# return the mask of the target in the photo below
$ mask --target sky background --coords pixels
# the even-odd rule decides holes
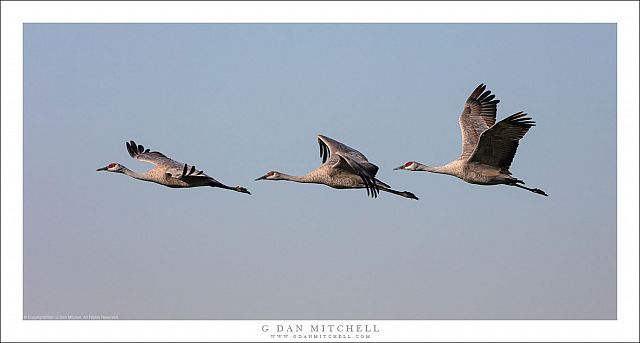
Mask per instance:
[[[616,317],[616,30],[615,24],[561,25],[525,24],[247,25],[85,25],[28,24],[24,26],[24,315],[115,315],[125,319],[610,319]],[[391,170],[410,159],[436,166],[457,158],[460,152],[459,114],[468,95],[481,82],[498,96],[498,120],[518,111],[529,112],[537,124],[522,140],[511,169],[513,175],[550,194],[546,198],[514,187],[471,185],[449,176]],[[420,202],[383,193],[373,201],[364,190],[335,190],[325,186],[252,180],[272,169],[299,176],[320,165],[317,133],[327,135],[361,151],[380,168],[377,177],[398,189],[414,191]],[[141,172],[153,166],[130,159],[124,144],[130,139],[179,161],[193,164],[223,183],[248,187],[253,196],[212,188],[174,189],[94,170],[114,161]]]

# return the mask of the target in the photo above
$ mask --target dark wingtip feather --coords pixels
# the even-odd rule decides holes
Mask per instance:
[[[135,158],[136,154],[136,152],[133,147],[129,142],[126,142],[126,144],[127,150],[131,157],[134,158]]]
[[[492,91],[488,90],[484,92],[479,96],[479,98],[477,99],[482,100],[486,100],[489,96],[492,93],[490,92]]]
[[[184,177],[186,175],[187,169],[187,164],[184,164],[183,172],[182,173],[181,177]]]
[[[467,101],[471,100],[475,100],[485,90],[486,86],[482,83],[480,85],[476,87],[476,89],[472,92]]]
[[[329,156],[329,149],[327,145],[324,142],[320,141],[320,145],[322,161],[324,163],[326,162]]]
[[[325,163],[328,157],[327,151],[328,149],[325,143],[321,140],[322,135],[318,135],[318,140],[320,152],[320,157],[322,158],[322,162]]]
[[[131,140],[128,145],[129,145],[129,150],[132,157],[133,157],[138,154],[137,147],[136,143],[132,140]]]

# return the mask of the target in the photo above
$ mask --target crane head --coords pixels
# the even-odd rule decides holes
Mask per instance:
[[[414,161],[410,161],[398,167],[394,168],[394,170],[416,170],[416,169],[418,166],[418,164]]]
[[[262,180],[279,180],[281,179],[281,175],[279,172],[275,171],[270,171],[264,175],[260,177],[255,179],[255,181]]]
[[[123,166],[117,163],[111,163],[105,167],[99,168],[95,171],[101,171],[118,172],[122,172],[123,168]]]

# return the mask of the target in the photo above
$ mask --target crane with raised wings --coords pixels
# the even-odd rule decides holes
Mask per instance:
[[[535,122],[523,112],[516,113],[496,123],[497,104],[499,100],[494,99],[495,95],[488,90],[484,84],[480,84],[471,94],[465,103],[463,111],[459,119],[462,135],[462,152],[459,158],[445,165],[432,167],[414,161],[410,161],[393,169],[397,170],[420,171],[451,175],[459,178],[469,183],[483,185],[492,185],[501,184],[518,187],[541,195],[548,196],[545,192],[537,188],[531,188],[524,186],[524,182],[512,176],[509,170],[520,141],[531,127],[535,126]]]

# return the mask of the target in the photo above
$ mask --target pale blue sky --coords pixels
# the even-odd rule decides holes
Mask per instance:
[[[28,24],[24,30],[24,315],[117,315],[123,318],[261,319],[266,318],[441,319],[499,318],[503,319],[616,318],[616,28],[614,24],[562,25],[450,25],[401,24],[397,25],[73,25]],[[499,98],[498,120],[521,110],[530,113],[538,124],[523,138],[511,169],[515,176],[551,195],[546,198],[511,187],[470,185],[448,176],[392,171],[394,167],[412,159],[435,166],[456,158],[461,150],[458,117],[467,95],[483,81]],[[252,181],[271,169],[301,175],[321,164],[315,135],[322,132],[363,152],[380,170],[377,177],[398,189],[414,191],[420,202],[384,194],[372,201],[363,190],[335,190],[324,186]],[[176,190],[94,170],[117,161],[138,172],[151,166],[129,158],[124,142],[130,139],[200,168],[223,183],[248,187],[253,196],[209,188]]]

